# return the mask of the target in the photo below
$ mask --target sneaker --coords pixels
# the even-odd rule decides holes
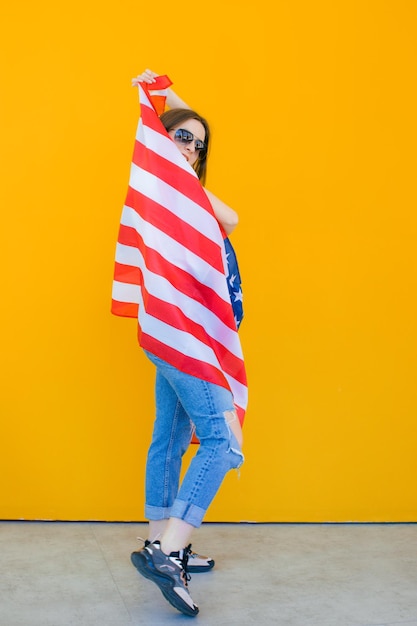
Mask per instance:
[[[209,557],[201,555],[196,553],[191,550],[191,544],[184,549],[187,555],[186,571],[190,573],[201,573],[209,571],[214,567],[215,561]]]
[[[143,576],[157,584],[167,601],[178,610],[184,614],[190,616],[195,616],[199,613],[199,608],[193,601],[188,590],[188,581],[190,578],[185,569],[185,565],[187,558],[186,551],[173,552],[169,555],[166,555],[162,552],[159,540],[147,545],[141,550],[132,553],[131,558],[133,564]]]

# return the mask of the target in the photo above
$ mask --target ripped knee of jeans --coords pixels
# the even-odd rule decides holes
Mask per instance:
[[[237,456],[238,463],[234,466],[236,469],[240,467],[244,460],[244,456],[242,452],[243,438],[241,426],[235,409],[231,410],[224,411],[224,416],[226,424],[228,428],[230,439],[230,446],[228,452],[233,454]]]

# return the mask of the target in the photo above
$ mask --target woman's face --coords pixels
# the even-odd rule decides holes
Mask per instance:
[[[173,138],[176,145],[181,153],[191,166],[197,161],[200,151],[198,148],[200,142],[205,142],[205,130],[203,125],[198,120],[192,119],[188,119],[169,131],[169,135]],[[192,138],[190,142],[190,136],[185,133],[179,133],[182,135],[183,139],[179,137],[175,138],[175,133],[180,129],[191,132]]]

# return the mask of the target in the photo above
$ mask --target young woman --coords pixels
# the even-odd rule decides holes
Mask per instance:
[[[157,584],[165,597],[174,607],[186,615],[195,616],[199,610],[190,595],[187,583],[190,571],[206,571],[214,565],[214,561],[191,552],[190,539],[193,529],[201,525],[206,511],[217,492],[227,472],[231,469],[240,467],[243,461],[241,429],[230,390],[182,372],[150,352],[145,352],[156,368],[155,402],[156,412],[152,441],[148,452],[146,468],[146,498],[145,513],[149,523],[149,535],[142,549],[131,554],[132,562],[140,573]],[[192,110],[169,88],[165,93],[168,110],[162,113],[160,120],[182,155],[193,168],[203,186],[205,182],[210,135],[209,127],[205,119]],[[213,209],[214,214],[227,236],[233,231],[239,220],[236,212],[203,187]],[[195,428],[200,443],[180,486],[181,460],[190,443]],[[157,76],[153,71],[147,70],[132,80],[132,84],[146,83],[152,96],[151,87]],[[237,327],[241,319],[241,311],[235,311]],[[229,262],[233,260],[233,248],[228,248]]]

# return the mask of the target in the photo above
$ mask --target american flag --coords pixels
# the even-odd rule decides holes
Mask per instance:
[[[112,299],[112,314],[138,318],[138,340],[142,348],[156,355],[184,372],[230,389],[233,395],[239,418],[242,424],[247,404],[247,386],[244,362],[226,278],[228,272],[222,231],[214,215],[213,210],[196,174],[177,148],[160,121],[146,85],[139,84],[140,117],[137,129],[126,199],[122,214],[116,249]],[[151,89],[160,89],[171,82],[167,77],[159,77]]]

